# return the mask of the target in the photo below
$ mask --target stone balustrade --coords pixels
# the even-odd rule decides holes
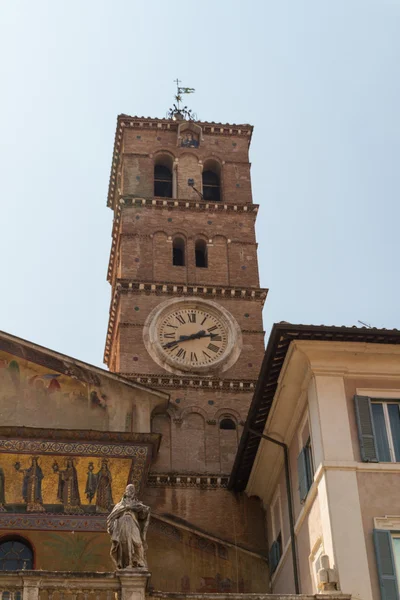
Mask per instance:
[[[193,594],[154,591],[146,592],[147,584],[150,576],[149,572],[138,570],[124,570],[115,572],[100,573],[94,572],[60,572],[38,571],[0,572],[0,600],[319,600],[351,600],[351,596],[338,592],[313,595],[296,595],[229,593]]]

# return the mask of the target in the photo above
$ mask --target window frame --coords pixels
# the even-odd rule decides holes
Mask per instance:
[[[280,484],[278,484],[277,489],[273,497],[273,499],[270,505],[270,514],[273,540],[270,546],[270,552],[273,547],[276,543],[279,547],[279,560],[277,561],[274,569],[271,573],[271,575],[276,572],[280,563],[284,553],[285,543],[283,529],[283,518],[281,496],[280,488]],[[278,510],[279,528],[277,528],[276,518],[275,520],[276,506]]]
[[[395,539],[399,539],[400,541],[400,530],[392,530],[390,531],[391,537],[393,554],[394,560],[394,564],[396,572],[396,576],[398,580],[398,584],[400,587],[400,558],[398,562],[396,559],[396,556],[395,549],[393,541]]]
[[[391,460],[387,461],[379,460],[379,462],[386,463],[400,463],[400,456],[397,460],[393,439],[392,429],[389,416],[388,407],[389,404],[397,405],[399,410],[399,416],[400,414],[400,400],[398,400],[387,398],[370,398],[371,405],[382,405],[385,425],[386,434],[388,443],[389,452]],[[376,425],[374,421],[374,426],[376,430]],[[379,452],[378,457],[379,459]]]
[[[35,570],[35,549],[30,540],[22,536],[18,535],[3,535],[0,539],[0,546],[7,543],[18,543],[22,545],[31,553],[31,557],[26,559],[21,559],[23,562],[23,567],[10,571],[15,572],[26,569],[29,570]],[[28,569],[24,564],[25,562],[30,560],[31,565]],[[0,568],[0,574],[7,571]],[[3,562],[4,558],[3,556],[2,560]]]
[[[393,442],[393,438],[388,411],[388,404],[394,404],[398,406],[400,412],[400,388],[387,389],[377,388],[356,388],[355,394],[353,398],[355,409],[359,446],[361,457],[361,462],[366,462],[386,464],[400,464],[400,458],[396,461],[396,448]],[[383,460],[379,457],[378,438],[375,429],[375,423],[372,412],[372,404],[382,404],[385,427],[385,432],[387,439],[390,461]],[[367,409],[366,401],[368,402],[369,412]],[[370,425],[368,422],[368,413],[369,413]]]
[[[304,454],[304,462],[307,484],[307,493],[303,498],[301,497],[299,469],[298,469],[300,501],[303,505],[312,486],[314,481],[315,467],[310,421],[308,410],[306,411],[298,429],[298,437],[299,451],[298,462],[301,455]],[[308,436],[306,440],[304,440],[304,431],[308,425]]]

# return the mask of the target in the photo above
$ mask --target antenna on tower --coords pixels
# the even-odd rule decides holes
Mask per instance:
[[[175,101],[172,108],[169,109],[167,113],[167,118],[175,120],[197,120],[197,115],[190,109],[186,106],[181,107],[182,97],[185,94],[191,94],[195,92],[195,88],[182,87],[178,84],[183,83],[178,78],[174,81],[177,87],[176,93],[174,97]]]
[[[358,320],[358,324],[359,323],[368,328],[372,328],[372,325],[371,325],[360,320]]]

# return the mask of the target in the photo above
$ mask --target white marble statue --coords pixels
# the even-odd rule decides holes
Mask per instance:
[[[120,502],[116,504],[107,519],[107,530],[111,537],[112,545],[110,555],[117,569],[147,568],[145,552],[147,547],[146,542],[146,535],[150,517],[150,508],[142,503],[137,498],[134,484],[129,484],[126,488],[125,492]]]

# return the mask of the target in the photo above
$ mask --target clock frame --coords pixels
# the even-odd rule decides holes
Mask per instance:
[[[157,306],[149,315],[144,326],[143,335],[145,345],[153,360],[167,371],[180,374],[194,373],[205,375],[225,371],[235,363],[240,353],[242,346],[242,338],[240,328],[236,320],[225,308],[213,301],[189,297],[168,300]]]

